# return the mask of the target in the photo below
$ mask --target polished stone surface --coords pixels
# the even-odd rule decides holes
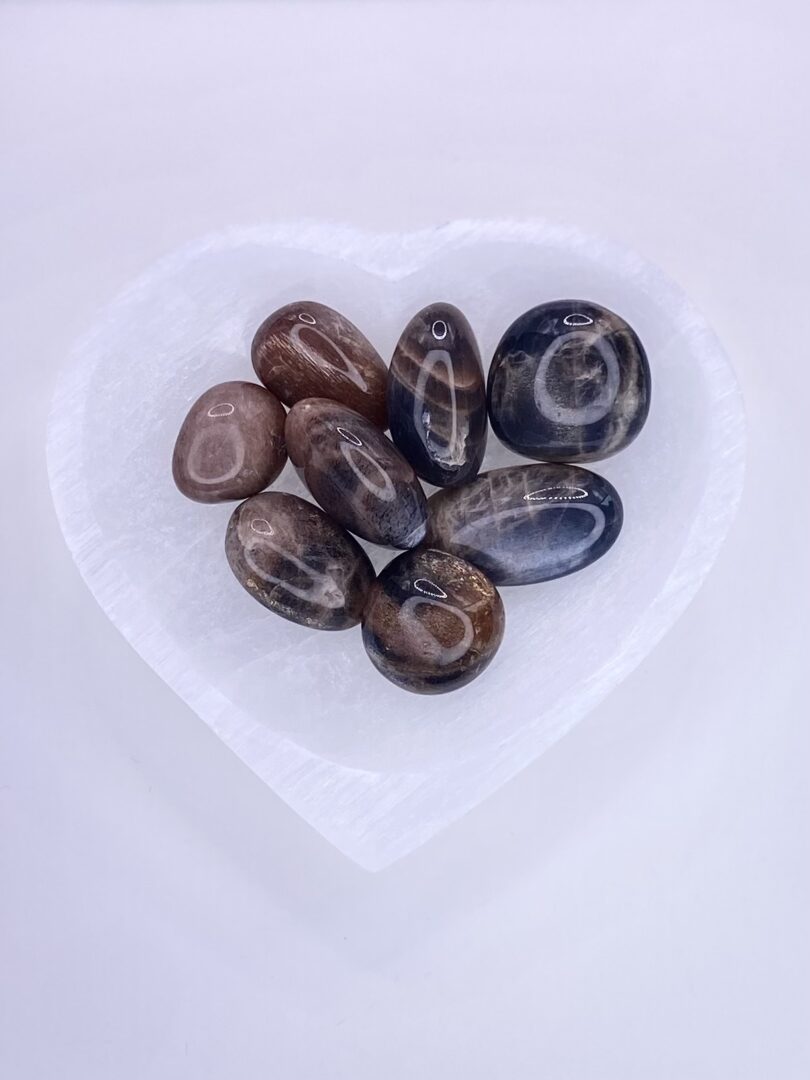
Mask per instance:
[[[439,491],[429,499],[429,543],[466,559],[483,569],[497,585],[517,585],[549,580],[580,570],[608,552],[621,530],[624,512],[617,492],[607,480],[581,467],[551,463],[512,466],[483,473],[463,488]]]
[[[287,416],[286,437],[290,456],[316,501],[337,521],[354,533],[374,543],[401,548],[415,547],[424,538],[427,519],[426,500],[414,470],[391,442],[375,425],[358,413],[332,401],[316,398],[298,402]]]
[[[497,347],[488,376],[489,417],[497,437],[515,452],[537,460],[579,462],[602,459],[620,451],[634,439],[646,421],[650,403],[650,371],[644,348],[632,328],[619,316],[601,306],[581,300],[562,300],[540,305],[524,313],[508,328]]]
[[[503,638],[505,617],[503,605],[497,590],[486,575],[466,561],[448,553],[428,548],[421,548],[401,554],[385,567],[371,588],[363,621],[363,640],[370,659],[384,676],[402,688],[419,693],[434,694],[456,689],[470,682],[483,671],[493,658]]]
[[[239,583],[262,605],[289,620],[315,629],[338,630],[354,626],[360,621],[374,573],[370,560],[357,541],[316,506],[292,494],[273,491],[253,496],[234,510],[227,529],[225,546],[228,562]]]
[[[485,453],[488,427],[486,389],[479,351],[472,329],[462,312],[451,304],[437,303],[424,308],[412,318],[400,337],[391,362],[388,379],[388,411],[391,437],[422,479],[436,486],[454,486],[465,482],[477,474]]]
[[[387,369],[379,354],[356,326],[338,312],[324,305],[310,301],[301,301],[284,306],[269,316],[256,331],[251,350],[253,365],[259,379],[288,406],[308,397],[322,397],[337,401],[359,412],[384,430],[387,426],[386,409]]]
[[[175,444],[172,465],[173,476],[178,489],[190,499],[205,503],[243,499],[264,489],[279,475],[287,459],[284,440],[285,410],[275,396],[263,387],[253,383],[234,381],[220,384],[209,389],[193,404],[182,425]]]

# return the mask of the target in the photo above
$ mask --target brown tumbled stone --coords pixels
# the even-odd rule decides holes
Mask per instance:
[[[254,496],[236,508],[229,522],[225,544],[227,560],[238,581],[259,603],[288,620],[316,629],[339,630],[356,625],[360,620],[374,573],[370,560],[357,541],[316,506],[292,494],[273,491]]]
[[[260,326],[254,337],[251,350],[253,365],[259,380],[289,406],[305,398],[321,397],[342,403],[360,413],[383,430],[387,427],[386,393],[387,369],[379,354],[355,325],[338,312],[324,305],[310,301],[301,301],[284,306],[269,316]]]
[[[190,499],[205,503],[242,499],[261,491],[279,475],[287,459],[284,440],[285,410],[276,397],[265,388],[254,383],[233,381],[216,385],[205,392],[191,407],[182,425],[175,444],[172,465],[173,476],[178,489]]]
[[[486,668],[498,650],[503,637],[505,620],[503,604],[496,588],[484,573],[463,559],[432,548],[420,548],[400,555],[385,567],[371,588],[363,620],[363,641],[371,661],[384,676],[401,688],[420,693],[433,694],[453,690],[470,682]]]
[[[427,519],[426,499],[413,469],[397,449],[375,425],[357,412],[330,400],[315,398],[299,402],[289,411],[285,432],[290,458],[303,474],[304,481],[315,499],[334,519],[352,532],[374,543],[402,548],[414,547],[425,537]]]

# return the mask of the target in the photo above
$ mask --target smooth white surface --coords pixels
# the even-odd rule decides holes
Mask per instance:
[[[806,660],[808,503],[803,494],[808,376],[803,314],[809,289],[807,16],[801,3],[572,4],[408,5],[3,6],[0,10],[2,171],[3,532],[0,952],[0,1074],[17,1080],[329,1078],[579,1080],[804,1080],[810,1069],[807,1005],[810,994]],[[376,228],[412,228],[455,217],[504,215],[574,222],[640,250],[679,281],[707,315],[734,360],[749,410],[748,471],[741,512],[713,573],[684,617],[632,677],[543,759],[423,849],[378,876],[354,868],[274,797],[137,658],[88,595],[59,536],[47,486],[43,440],[55,368],[104,303],[161,253],[232,222],[315,215]]]
[[[234,229],[205,238],[167,257],[126,288],[71,351],[54,393],[48,435],[49,478],[62,530],[84,578],[104,610],[145,660],[273,790],[343,852],[368,870],[379,870],[415,849],[494,791],[562,737],[637,666],[681,614],[714,562],[737,508],[743,480],[744,432],[742,400],[723,348],[684,295],[641,257],[573,230],[538,223],[464,222],[408,233],[372,233],[322,224],[287,224]],[[327,635],[294,627],[262,609],[237,586],[223,555],[223,533],[234,506],[202,507],[178,496],[168,465],[181,418],[204,387],[253,375],[249,348],[257,324],[297,296],[314,296],[348,314],[387,358],[412,313],[441,295],[470,313],[486,361],[514,316],[548,297],[586,297],[622,314],[642,337],[653,370],[654,398],[649,420],[632,449],[596,466],[617,487],[625,508],[621,540],[604,558],[571,578],[503,591],[507,614],[505,646],[485,678],[455,694],[418,698],[391,685],[366,661],[358,631]],[[522,462],[492,437],[483,467],[491,469]],[[273,487],[309,497],[295,471],[288,466]],[[391,561],[391,551],[366,545],[377,568]]]

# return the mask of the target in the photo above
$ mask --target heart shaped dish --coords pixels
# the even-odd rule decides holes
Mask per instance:
[[[489,794],[554,743],[638,664],[685,609],[718,553],[739,501],[743,478],[744,426],[742,402],[732,370],[715,336],[676,286],[637,255],[569,229],[537,223],[461,222],[417,233],[376,235],[312,223],[237,229],[205,239],[162,260],[116,299],[73,351],[56,389],[49,431],[48,456],[52,491],[64,535],[85,580],[105,612],[145,660],[271,788],[344,853],[367,869],[378,870],[416,847]],[[562,297],[586,298],[621,314],[636,329],[648,353],[653,381],[652,409],[644,430],[627,450],[595,466],[621,493],[626,518],[621,538],[604,557],[571,577],[502,590],[507,615],[504,645],[483,677],[453,694],[416,698],[379,676],[363,655],[359,628],[323,634],[283,621],[254,602],[232,577],[222,549],[233,504],[202,506],[180,497],[170,475],[174,439],[191,402],[215,382],[253,378],[249,352],[254,331],[271,311],[294,300],[315,299],[347,315],[388,361],[402,329],[417,310],[439,299],[457,305],[473,324],[486,369],[500,336],[513,319],[532,306]],[[490,435],[485,470],[520,460]],[[293,469],[288,465],[273,487],[307,496]],[[396,553],[366,545],[377,571]]]

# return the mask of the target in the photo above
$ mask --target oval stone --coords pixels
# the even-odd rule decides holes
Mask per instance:
[[[623,509],[617,492],[607,480],[579,466],[558,464],[538,464],[507,467],[482,474],[465,487],[437,492],[429,499],[429,543],[459,556],[482,568],[497,585],[517,585],[550,580],[580,570],[605,554],[615,541],[622,527]]]
[[[286,437],[291,459],[298,468],[315,500],[337,521],[352,532],[374,543],[401,548],[415,547],[426,533],[427,511],[425,496],[413,469],[392,443],[373,423],[355,411],[325,399],[308,399],[295,405],[287,416]]]
[[[233,381],[220,384],[209,389],[193,404],[182,425],[174,448],[172,470],[176,485],[185,496],[196,501],[206,503],[243,499],[264,489],[279,475],[287,459],[284,438],[285,410],[275,396],[263,387],[253,383]]]
[[[584,462],[607,457],[625,448],[642,429],[649,411],[651,387],[650,371],[645,351],[636,333],[620,316],[596,304],[580,300],[559,300],[530,309],[511,324],[498,345],[488,374],[488,398],[490,419],[497,437],[515,452],[530,458],[549,461]]]
[[[286,619],[315,629],[338,630],[354,626],[360,621],[374,573],[370,560],[357,541],[316,506],[292,494],[274,491],[258,494],[234,509],[227,529],[225,545],[227,560],[238,581],[259,603]]]
[[[442,551],[421,548],[401,554],[385,567],[372,587],[363,620],[363,639],[366,650],[375,667],[397,686],[414,692],[436,694],[456,689],[470,682],[486,668],[496,653],[503,637],[505,619],[503,604],[497,590],[485,574],[462,559]]]
[[[388,375],[388,414],[392,439],[422,479],[436,486],[452,486],[464,483],[477,474],[485,453],[487,437],[487,407],[486,386],[478,347],[471,327],[462,312],[450,304],[436,303],[424,308],[408,323],[395,349]]]
[[[341,403],[359,412],[383,430],[387,427],[386,408],[387,369],[379,354],[356,326],[338,312],[324,305],[310,301],[299,301],[282,307],[267,318],[256,332],[251,348],[253,366],[261,382],[288,406],[309,397],[324,397]]]

